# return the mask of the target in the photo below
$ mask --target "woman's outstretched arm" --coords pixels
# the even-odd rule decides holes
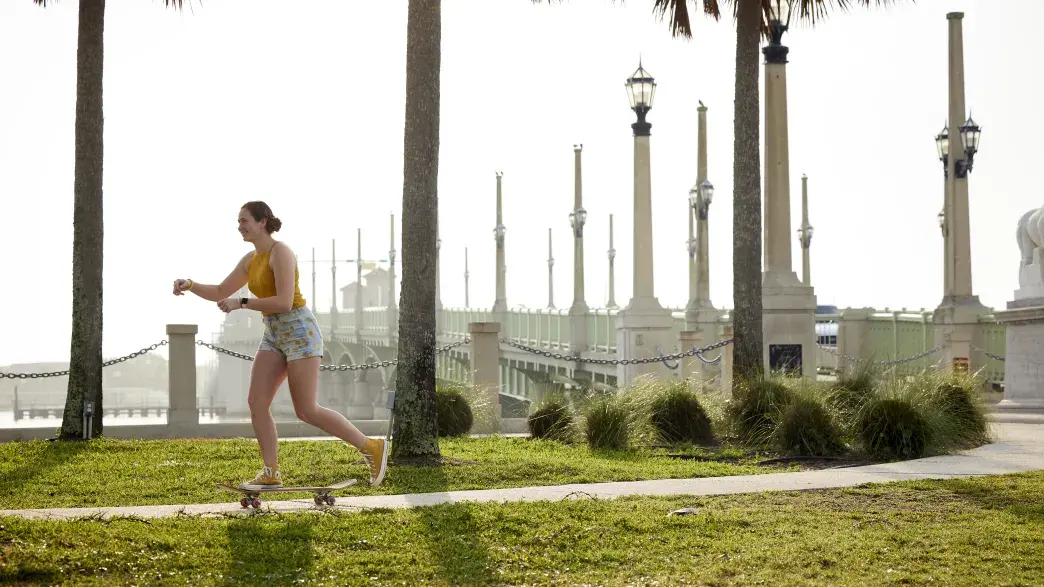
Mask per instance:
[[[248,274],[246,266],[253,253],[247,253],[225,279],[219,285],[213,285],[194,282],[190,280],[179,280],[175,286],[176,290],[185,291],[190,291],[199,297],[208,301],[217,302],[230,296],[245,285],[248,280]]]

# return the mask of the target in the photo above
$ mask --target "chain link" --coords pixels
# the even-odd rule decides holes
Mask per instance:
[[[946,347],[947,343],[943,343],[929,350],[914,356],[888,361],[866,361],[853,357],[848,356],[838,352],[832,348],[821,344],[817,344],[818,347],[828,353],[850,362],[860,363],[864,362],[870,365],[874,365],[888,367],[900,365],[922,359],[937,352],[941,349]]]
[[[982,353],[989,358],[1000,361],[1005,362],[1005,357],[991,353],[987,351],[976,346],[972,345],[972,349]]]
[[[320,371],[357,371],[394,366],[398,364],[398,359],[374,362],[357,365],[320,365]],[[35,373],[6,373],[0,372],[0,379],[32,379],[68,376],[69,369],[59,371]],[[168,344],[168,340],[162,340],[125,356],[103,362],[102,367],[107,367],[133,359],[148,353]],[[253,361],[254,357],[227,349],[198,339],[195,345],[207,348],[216,352],[247,361]],[[435,353],[443,353],[471,342],[469,338],[465,338],[459,341],[442,346],[436,349]]]
[[[731,343],[732,338],[701,348],[694,347],[688,351],[654,357],[635,359],[604,359],[584,357],[575,355],[564,354],[544,349],[539,349],[506,339],[501,339],[500,342],[517,349],[537,355],[564,361],[604,365],[625,365],[655,363],[681,359],[685,357],[697,356],[706,363],[712,363],[720,361],[720,357],[714,360],[703,359],[702,354],[708,351],[723,347]]]
[[[32,379],[67,376],[69,373],[69,369],[59,371],[36,373],[0,373],[0,379]],[[166,339],[119,358],[103,362],[102,367],[107,367],[130,360],[143,355],[169,343]]]
[[[398,359],[359,364],[331,365],[322,365],[319,367],[320,371],[338,371],[342,372],[353,371],[361,371],[378,368],[384,368],[397,365]],[[253,361],[254,357],[226,349],[213,344],[202,341],[197,341],[196,344],[210,349],[214,351],[247,361]],[[448,351],[463,345],[471,343],[469,338],[463,338],[465,339],[445,345],[436,349],[436,354]]]

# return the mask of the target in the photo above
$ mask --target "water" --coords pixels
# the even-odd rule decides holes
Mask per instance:
[[[23,428],[56,428],[60,426],[62,421],[61,417],[47,418],[25,418],[15,421],[13,411],[7,411],[0,411],[0,429]],[[144,416],[136,415],[132,416],[124,415],[104,416],[103,421],[103,426],[150,425],[167,425],[167,417],[154,415]],[[200,415],[199,420],[200,424],[250,422],[249,418],[226,418],[210,415]]]

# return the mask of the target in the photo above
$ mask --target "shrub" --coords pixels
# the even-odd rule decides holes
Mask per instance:
[[[691,442],[695,444],[710,444],[713,440],[711,420],[694,393],[689,390],[686,382],[663,385],[653,397],[650,404],[651,422],[662,440],[670,443],[681,442]]]
[[[614,395],[605,395],[592,399],[585,412],[585,433],[588,444],[593,448],[623,449],[629,445],[631,430],[631,415],[627,408],[627,402]]]
[[[531,438],[537,438],[557,440],[567,440],[572,432],[573,420],[572,415],[567,407],[558,401],[552,400],[542,404],[528,416],[527,423]]]
[[[826,395],[829,404],[838,414],[842,422],[847,426],[852,426],[856,417],[867,403],[872,399],[877,391],[877,376],[868,363],[854,371],[849,370],[842,372],[837,381],[828,390]]]
[[[885,460],[920,458],[926,454],[933,439],[931,423],[920,412],[910,397],[896,394],[889,397],[878,397],[869,401],[858,416],[858,427],[859,435],[868,454],[874,459]]]
[[[977,395],[980,383],[971,376],[933,371],[924,374],[913,381],[912,385],[924,396],[923,401],[926,411],[935,415],[936,439],[940,449],[953,448],[968,448],[981,445],[990,441],[989,428],[985,409]]]
[[[736,381],[733,386],[733,398],[727,403],[726,412],[732,427],[741,441],[751,444],[763,443],[770,438],[776,425],[775,417],[779,414],[779,408],[787,404],[793,393],[778,377],[766,377],[760,379]]]
[[[831,456],[840,454],[846,450],[844,436],[824,402],[808,389],[791,395],[787,403],[779,407],[773,419],[777,423],[770,438],[773,446],[786,453],[805,456]]]
[[[438,428],[438,436],[443,437],[450,437],[461,436],[469,432],[474,422],[474,417],[471,407],[460,389],[454,386],[436,389],[436,404]]]

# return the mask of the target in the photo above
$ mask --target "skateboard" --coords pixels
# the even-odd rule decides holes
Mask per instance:
[[[331,505],[335,504],[335,498],[329,493],[339,490],[344,489],[357,483],[357,479],[350,479],[339,483],[327,486],[289,487],[284,487],[269,489],[244,489],[232,485],[221,483],[216,484],[218,488],[240,493],[244,495],[240,500],[241,507],[248,508],[252,506],[256,509],[260,508],[261,504],[260,494],[274,492],[302,492],[309,491],[315,493],[313,500],[316,505]]]

